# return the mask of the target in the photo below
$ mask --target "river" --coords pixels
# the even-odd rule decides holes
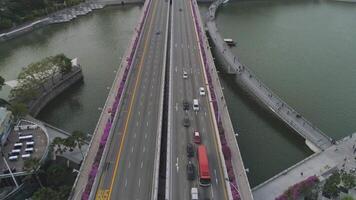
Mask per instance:
[[[252,68],[262,80],[288,103],[332,137],[341,138],[356,131],[356,103],[356,71],[355,60],[356,44],[354,38],[356,31],[354,24],[356,20],[355,4],[349,4],[325,1],[280,1],[253,1],[231,2],[219,10],[217,20],[219,28],[225,37],[232,38],[237,41],[237,46],[233,50],[244,64]],[[84,73],[84,84],[79,84],[65,92],[48,105],[39,115],[40,119],[58,127],[69,131],[78,130],[91,134],[94,129],[104,102],[120,61],[131,37],[133,29],[140,13],[141,6],[127,6],[125,7],[110,7],[79,18],[69,23],[48,26],[4,43],[0,43],[0,74],[8,80],[14,79],[22,68],[47,56],[64,53],[71,57],[78,57]],[[248,175],[252,186],[256,185],[313,153],[304,145],[304,141],[278,119],[259,105],[243,90],[236,86],[230,75],[220,74],[234,127],[239,131],[238,141],[245,164],[249,171]],[[206,4],[201,11],[208,10]],[[5,88],[0,97],[8,90]]]
[[[83,69],[84,83],[71,88],[59,96],[53,101],[37,116],[42,120],[68,131],[79,130],[92,134],[100,114],[100,109],[104,104],[110,87],[115,75],[114,71],[118,69],[121,59],[131,38],[133,29],[137,22],[140,14],[141,6],[126,6],[124,7],[109,7],[102,10],[95,11],[87,16],[80,17],[71,22],[63,24],[51,25],[41,29],[36,30],[18,38],[0,44],[0,74],[7,80],[11,80],[16,78],[19,71],[30,63],[38,61],[47,56],[63,53],[72,58],[77,57]]]
[[[251,68],[274,92],[328,135],[334,138],[339,139],[356,131],[356,91],[356,42],[355,38],[356,28],[353,24],[356,20],[356,4],[331,1],[283,1],[277,0],[273,1],[231,1],[219,9],[217,16],[217,25],[223,37],[234,39],[238,44],[232,51],[240,57],[240,61]],[[224,93],[228,101],[229,109],[234,126],[240,133],[238,141],[246,167],[250,170],[248,174],[252,186],[256,185],[306,157],[312,153],[295,133],[268,112],[253,101],[251,97],[239,88],[234,86],[234,80],[228,75],[222,73],[221,78],[225,88]]]

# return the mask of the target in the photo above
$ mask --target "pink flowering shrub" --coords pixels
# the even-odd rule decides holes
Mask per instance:
[[[320,181],[319,180],[316,176],[311,176],[306,179],[298,183],[297,183],[290,187],[281,195],[274,200],[297,200],[303,193],[304,190],[305,192],[305,189],[310,188]]]

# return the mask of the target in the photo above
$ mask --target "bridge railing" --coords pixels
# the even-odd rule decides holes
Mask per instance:
[[[204,30],[202,25],[200,15],[196,13],[199,12],[195,1],[193,1],[192,6],[193,13],[195,25],[198,36],[200,49],[203,63],[205,72],[206,78],[208,82],[208,88],[212,104],[215,120],[217,125],[218,133],[218,141],[220,148],[221,146],[220,153],[222,159],[225,176],[227,176],[230,184],[226,187],[230,189],[229,192],[234,200],[238,200],[241,199],[240,194],[238,190],[237,180],[235,176],[234,170],[231,158],[231,151],[225,135],[225,131],[223,123],[221,119],[222,118],[221,113],[227,114],[226,113],[221,103],[222,100],[220,100],[217,94],[217,90],[214,86],[214,83],[213,76],[210,71],[213,71],[214,67],[213,61],[210,60],[212,55],[208,55],[207,51],[211,51],[207,47],[207,41]],[[251,194],[250,187],[248,192]],[[224,94],[220,94],[222,98]],[[250,195],[251,200],[252,199],[252,195]],[[233,188],[229,185],[233,185]],[[247,180],[247,185],[249,185],[248,182]],[[229,116],[228,115],[223,116]],[[245,171],[242,172],[245,173]],[[230,127],[225,127],[226,128]]]

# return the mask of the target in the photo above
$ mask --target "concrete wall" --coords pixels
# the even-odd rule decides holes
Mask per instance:
[[[30,115],[36,117],[43,108],[53,99],[65,90],[75,83],[83,79],[82,69],[78,67],[74,67],[72,72],[71,73],[64,76],[63,79],[58,80],[56,83],[49,88],[47,88],[45,92],[40,95],[36,100],[32,101],[29,105],[29,111]]]

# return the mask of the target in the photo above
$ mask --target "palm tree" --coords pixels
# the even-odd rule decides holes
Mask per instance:
[[[38,176],[39,173],[43,171],[40,168],[41,164],[40,159],[36,158],[30,158],[24,162],[24,168],[27,172],[31,173],[31,176],[35,176],[34,177],[38,182],[41,188],[43,188],[43,186]]]
[[[83,132],[79,131],[75,130],[77,131],[73,131],[71,136],[69,136],[73,138],[75,143],[75,147],[78,147],[81,153],[83,159],[84,157],[84,155],[82,151],[82,146],[86,144],[86,141],[87,137]]]
[[[59,137],[56,137],[52,142],[51,147],[52,145],[52,150],[54,150],[57,155],[57,153],[61,154],[67,150],[67,149],[64,145],[64,139]]]

